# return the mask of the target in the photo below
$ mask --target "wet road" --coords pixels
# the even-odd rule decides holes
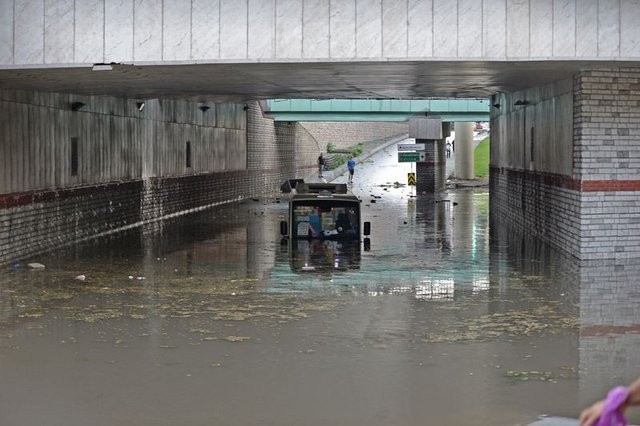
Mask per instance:
[[[301,271],[299,254],[280,244],[279,221],[286,218],[286,203],[271,198],[225,207],[164,225],[162,229],[140,229],[121,239],[77,247],[32,260],[45,264],[45,270],[5,269],[0,276],[0,425],[369,425],[525,425],[541,415],[576,417],[581,408],[613,385],[628,382],[639,374],[638,262],[581,264],[543,245],[490,222],[488,189],[453,190],[434,198],[413,196],[412,189],[401,185],[412,165],[397,164],[395,146],[357,166],[353,191],[362,197],[364,219],[372,222],[371,250],[326,245],[307,261],[319,266],[315,271]],[[73,279],[83,273],[86,281]]]

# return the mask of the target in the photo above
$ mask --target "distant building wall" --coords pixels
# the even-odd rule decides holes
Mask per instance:
[[[336,148],[347,148],[357,144],[388,139],[400,135],[408,133],[408,122],[304,122],[300,123],[317,142],[320,151],[327,153],[327,145],[331,144]]]

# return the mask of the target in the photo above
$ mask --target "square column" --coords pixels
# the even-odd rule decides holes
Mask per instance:
[[[418,194],[433,194],[445,190],[446,172],[446,162],[444,140],[416,139],[416,143],[425,143],[425,156],[424,161],[416,162],[416,189]]]
[[[439,117],[414,117],[409,120],[409,137],[415,138],[416,143],[425,143],[424,160],[416,163],[416,189],[418,194],[432,195],[445,189],[446,169],[446,162],[445,149],[443,135],[443,123]],[[446,128],[444,133],[448,133],[448,122]]]

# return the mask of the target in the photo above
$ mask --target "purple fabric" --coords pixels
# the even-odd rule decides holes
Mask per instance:
[[[629,391],[627,387],[619,386],[612,389],[608,394],[601,414],[596,426],[628,426],[628,423],[620,409],[629,396]]]

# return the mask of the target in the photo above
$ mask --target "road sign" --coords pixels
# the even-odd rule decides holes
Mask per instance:
[[[414,172],[410,172],[409,174],[408,172],[408,185],[413,186],[417,185],[416,184],[416,177]]]
[[[425,161],[425,153],[423,152],[399,152],[398,155],[398,162],[416,162]]]
[[[399,144],[397,145],[398,149],[398,151],[423,151],[427,148],[425,143],[415,143],[413,144]]]

